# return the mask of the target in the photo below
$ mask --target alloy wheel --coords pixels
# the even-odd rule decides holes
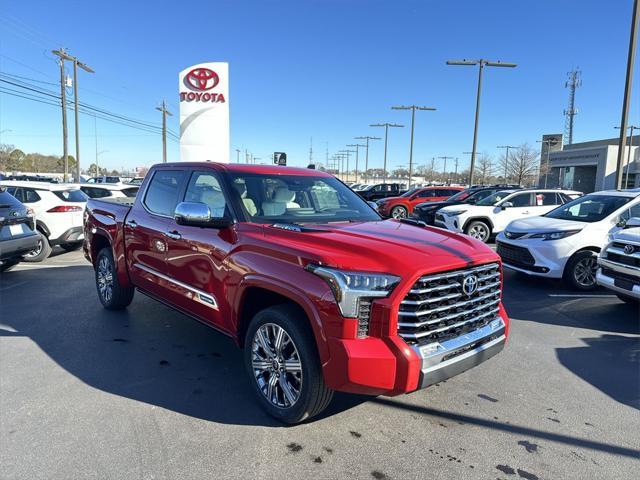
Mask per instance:
[[[252,344],[252,365],[255,379],[259,388],[268,401],[275,406],[282,408],[290,408],[297,402],[300,397],[302,386],[302,364],[297,348],[289,334],[281,326],[271,323],[267,323],[259,327],[254,336]]]
[[[468,235],[475,239],[480,240],[484,242],[487,239],[488,235],[488,230],[484,225],[480,224],[475,225],[469,229]]]
[[[100,260],[98,265],[97,274],[98,289],[101,296],[105,303],[109,303],[111,301],[113,294],[113,268],[111,263],[107,257],[103,256]]]
[[[406,210],[404,208],[400,207],[395,207],[392,211],[392,217],[396,219],[406,218],[407,214]]]
[[[597,261],[595,256],[591,256],[583,259],[576,263],[574,270],[574,278],[579,285],[583,287],[592,287],[596,282]]]
[[[38,241],[37,247],[33,250],[24,255],[25,258],[32,258],[36,257],[41,254],[43,247],[43,241],[41,237]]]

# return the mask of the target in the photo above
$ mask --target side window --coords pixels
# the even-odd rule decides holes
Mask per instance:
[[[557,192],[535,192],[535,206],[550,206],[559,205],[563,203],[558,197]]]
[[[153,213],[168,216],[173,216],[174,210],[177,203],[180,189],[185,173],[183,170],[157,170],[154,175],[147,190],[144,201],[145,206]]]
[[[623,211],[620,215],[620,220],[623,221],[627,221],[631,218],[635,217],[640,218],[640,203],[638,203]]]
[[[26,189],[21,189],[24,200],[20,200],[25,204],[38,202],[41,198],[37,192],[32,189],[28,189],[24,188]]]
[[[6,190],[19,201],[23,203],[24,203],[23,190],[22,188],[14,187],[10,187]]]
[[[431,196],[432,190],[423,190],[418,193],[418,197],[423,198],[432,196],[432,194]]]
[[[217,177],[211,171],[203,172],[196,171],[192,173],[190,180],[185,193],[184,201],[204,203],[209,206],[211,213],[211,217],[220,218],[225,216],[226,201]]]
[[[533,194],[529,193],[524,193],[513,196],[510,200],[506,200],[512,203],[514,207],[527,207],[532,206],[531,198]]]
[[[474,195],[474,198],[478,201],[479,201],[491,195],[497,191],[493,190],[487,190],[485,191],[481,191]]]

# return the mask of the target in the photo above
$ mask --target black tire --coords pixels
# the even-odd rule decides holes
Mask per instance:
[[[29,253],[24,256],[24,261],[36,263],[37,262],[41,262],[47,259],[51,253],[52,249],[49,243],[48,239],[42,232],[38,231],[39,238],[38,245],[37,249]]]
[[[103,248],[98,254],[95,266],[95,279],[98,296],[104,308],[111,310],[120,310],[125,308],[132,302],[135,291],[133,287],[124,287],[119,284],[116,268],[112,253],[110,248]]]
[[[285,423],[292,424],[301,422],[321,413],[331,402],[334,393],[325,384],[314,337],[308,319],[296,306],[286,304],[267,308],[257,313],[251,321],[246,334],[244,352],[245,366],[254,392],[260,404],[269,415]],[[285,403],[285,390],[282,385],[279,373],[274,386],[275,402],[268,399],[262,388],[268,388],[268,383],[275,373],[265,370],[255,370],[253,360],[260,361],[259,356],[265,357],[266,350],[258,346],[254,347],[254,339],[259,343],[256,336],[259,329],[263,334],[265,329],[274,329],[273,324],[283,330],[291,341],[294,350],[289,343],[284,343],[281,352],[273,351],[275,355],[285,357],[283,364],[286,368],[287,352],[294,352],[300,366],[300,380],[298,384],[294,373],[289,372],[285,367],[281,376],[289,387],[299,385],[298,391],[287,388],[289,392],[297,393],[297,399],[287,407]],[[277,405],[280,397],[283,401],[283,405]],[[280,364],[276,363],[276,372]],[[258,384],[262,381],[263,385]]]
[[[624,302],[634,306],[640,306],[640,300],[636,298],[626,295],[616,293],[617,297]]]
[[[10,270],[16,266],[20,261],[21,260],[8,260],[0,264],[0,273],[6,272]]]
[[[479,220],[475,220],[468,223],[464,231],[468,235],[482,242],[487,243],[491,236],[491,229],[490,225],[483,221]]]
[[[392,218],[400,219],[401,218],[407,218],[408,214],[408,212],[406,208],[402,206],[396,206],[391,209],[391,210],[390,214]]]
[[[59,246],[66,251],[69,252],[77,250],[82,247],[82,241],[78,242],[76,242],[64,243],[60,244]]]
[[[588,250],[575,253],[569,260],[565,268],[563,277],[566,283],[573,289],[583,291],[591,291],[597,288],[596,278],[597,262],[597,253]],[[590,273],[585,270],[590,268]]]

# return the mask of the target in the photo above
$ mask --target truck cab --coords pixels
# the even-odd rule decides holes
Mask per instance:
[[[85,221],[85,257],[94,265],[98,299],[107,310],[127,308],[137,290],[233,338],[244,351],[245,368],[257,400],[268,413],[286,423],[297,423],[318,414],[329,404],[334,391],[376,395],[396,395],[427,387],[479,364],[502,350],[507,338],[509,321],[501,302],[502,272],[499,257],[488,247],[474,239],[407,220],[385,220],[359,196],[330,174],[308,169],[201,162],[154,165],[135,199],[89,199]]]

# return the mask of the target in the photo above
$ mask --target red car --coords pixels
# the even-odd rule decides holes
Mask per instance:
[[[179,162],[153,166],[135,199],[89,199],[85,214],[84,254],[94,267],[98,298],[106,310],[126,309],[137,290],[232,338],[242,349],[249,387],[266,412],[284,422],[295,424],[325,410],[335,391],[374,395],[396,395],[427,387],[471,368],[502,351],[510,323],[501,301],[502,273],[500,258],[488,246],[467,236],[405,220],[383,220],[367,203],[335,177],[317,170],[234,164]]]
[[[377,202],[378,207],[378,211],[383,217],[406,218],[413,212],[413,207],[421,203],[443,201],[465,189],[463,187],[445,186],[434,186],[432,187],[420,187],[412,189],[400,196],[382,199]]]

